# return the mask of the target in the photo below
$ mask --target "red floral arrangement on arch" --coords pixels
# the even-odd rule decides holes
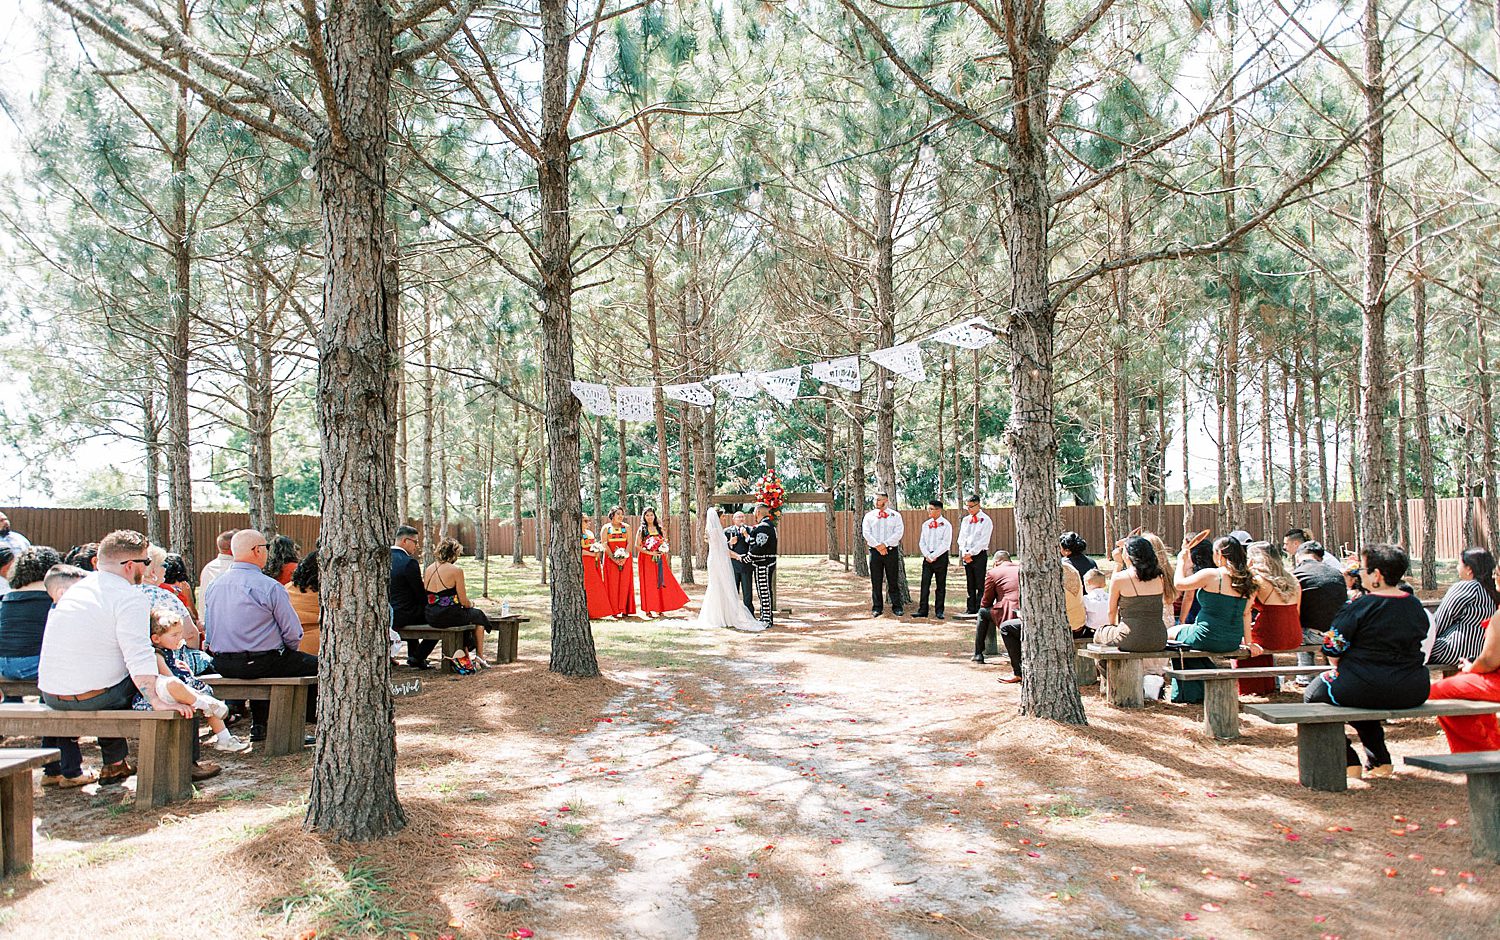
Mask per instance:
[[[767,506],[772,520],[777,521],[785,501],[785,490],[776,472],[772,469],[767,471],[761,478],[757,487],[757,500]]]

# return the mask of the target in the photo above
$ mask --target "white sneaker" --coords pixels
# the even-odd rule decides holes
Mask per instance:
[[[231,753],[242,753],[250,750],[251,742],[239,739],[231,733],[217,736],[213,739],[213,745],[216,750]]]

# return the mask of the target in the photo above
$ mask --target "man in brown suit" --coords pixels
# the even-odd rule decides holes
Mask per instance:
[[[997,550],[986,574],[976,625],[975,648],[972,662],[985,663],[983,652],[987,638],[1002,624],[1019,617],[1020,601],[1020,568],[1007,551]]]

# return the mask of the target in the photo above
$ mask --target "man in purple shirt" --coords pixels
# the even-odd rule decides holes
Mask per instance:
[[[216,670],[226,677],[252,679],[279,677],[315,676],[318,672],[318,657],[298,651],[303,630],[284,586],[262,572],[269,546],[265,535],[251,528],[234,533],[231,545],[233,564],[210,584],[204,598],[204,620]],[[268,701],[251,701],[251,741],[265,741]],[[307,721],[315,720],[316,689],[309,690]]]

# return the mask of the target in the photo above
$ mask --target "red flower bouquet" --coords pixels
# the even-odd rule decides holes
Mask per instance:
[[[785,501],[785,490],[775,470],[768,470],[759,481],[757,491],[757,500],[767,506],[773,521],[777,520]]]

